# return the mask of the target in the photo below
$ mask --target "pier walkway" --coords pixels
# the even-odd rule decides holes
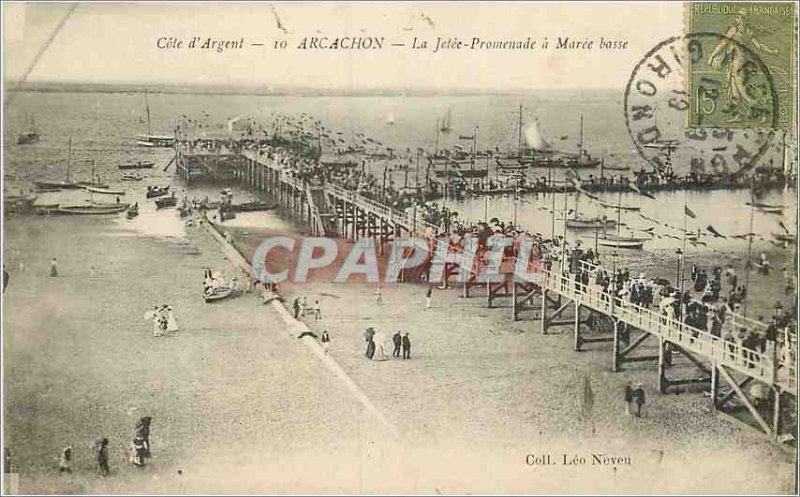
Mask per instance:
[[[726,340],[646,308],[623,301],[593,286],[576,283],[572,274],[547,270],[537,263],[532,281],[517,281],[512,272],[517,263],[512,259],[501,262],[506,279],[500,283],[476,284],[476,266],[467,271],[470,275],[464,284],[463,297],[469,297],[470,286],[486,286],[487,307],[493,307],[493,300],[507,295],[513,298],[512,319],[518,320],[520,312],[538,308],[542,334],[547,332],[548,326],[569,325],[573,327],[574,350],[579,351],[586,344],[609,342],[613,345],[611,371],[620,371],[625,363],[652,361],[658,364],[659,390],[665,394],[669,388],[681,385],[703,385],[709,388],[713,411],[723,414],[780,442],[792,441],[789,408],[796,400],[797,385],[794,348],[778,349],[773,341],[763,351],[745,347],[738,341]],[[238,154],[214,154],[185,152],[178,142],[175,149],[178,173],[189,183],[197,177],[233,179],[272,196],[285,208],[306,222],[314,236],[335,236],[352,239],[375,237],[380,251],[387,240],[405,236],[427,237],[431,242],[442,232],[439,227],[423,220],[421,214],[403,212],[332,183],[315,184],[293,176],[274,159],[253,151],[243,151]],[[667,377],[676,355],[684,357],[701,372],[689,378]],[[729,315],[729,325],[734,332],[743,329],[764,332],[765,324],[736,315]],[[633,354],[649,337],[658,341],[658,355],[638,355]],[[595,324],[600,319],[613,323],[611,334],[597,331]],[[456,264],[448,264],[445,270],[445,287],[448,278],[462,272]],[[759,384],[768,393],[754,396],[754,391]],[[570,319],[556,319],[570,309],[573,315]],[[725,392],[720,391],[723,383],[730,388]],[[594,319],[581,319],[582,313]],[[588,326],[592,332],[582,331]],[[537,296],[542,304],[536,305]]]

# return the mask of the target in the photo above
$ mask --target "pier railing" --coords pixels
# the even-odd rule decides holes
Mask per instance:
[[[440,228],[433,224],[395,209],[391,207],[335,184],[328,182],[324,186],[326,194],[354,204],[360,208],[385,219],[402,225],[411,232],[423,232],[427,231],[434,237]],[[250,151],[242,151],[245,157],[269,168],[279,172],[281,181],[297,189],[304,191],[303,181],[291,175],[273,160]]]
[[[560,294],[578,303],[610,316],[653,335],[678,345],[686,350],[708,358],[770,385],[778,383],[789,389],[794,389],[796,384],[796,373],[793,366],[789,367],[788,360],[776,361],[777,352],[771,345],[764,353],[743,346],[737,342],[724,340],[705,331],[653,311],[617,298],[590,285],[577,284],[571,275],[560,275],[554,272],[541,269],[539,283],[543,288]],[[781,366],[783,370],[779,374],[776,366]]]

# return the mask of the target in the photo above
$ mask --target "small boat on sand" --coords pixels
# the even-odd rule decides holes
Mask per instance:
[[[255,202],[248,202],[240,204],[234,204],[230,206],[230,210],[236,212],[244,212],[261,211],[274,210],[278,205],[274,203],[264,202]]]
[[[121,180],[126,181],[140,181],[144,179],[145,178],[141,175],[137,173],[123,173],[121,176]]]
[[[119,164],[118,168],[121,170],[142,169],[149,169],[154,167],[155,163],[154,161],[141,161],[141,160],[133,163],[129,163]]]
[[[128,208],[126,215],[127,219],[132,219],[138,216],[138,202]]]
[[[226,286],[222,286],[215,289],[210,287],[204,294],[204,299],[206,303],[209,303],[217,301],[222,300],[231,296],[234,294],[234,288]]]
[[[784,233],[772,233],[773,238],[774,238],[779,241],[790,243],[795,243],[796,239],[795,235]]]
[[[113,214],[121,212],[128,208],[128,204],[119,204],[111,206],[98,205],[82,206],[65,206],[63,207],[59,206],[55,211],[56,214],[76,215],[94,215]]]
[[[170,197],[160,198],[155,200],[156,208],[159,209],[169,207],[173,207],[177,205],[177,199],[173,193]]]
[[[149,186],[147,187],[146,198],[153,198],[165,195],[169,192],[170,186],[168,185],[163,187],[154,186],[156,187]]]
[[[126,193],[122,190],[114,190],[107,188],[103,188],[91,186],[85,186],[84,189],[91,192],[100,194],[123,195]]]

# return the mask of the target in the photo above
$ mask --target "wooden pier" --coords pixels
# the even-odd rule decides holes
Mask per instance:
[[[648,309],[621,300],[590,285],[577,284],[571,275],[537,267],[533,280],[521,281],[514,277],[515,260],[506,258],[500,262],[501,281],[478,283],[476,276],[485,262],[479,260],[468,272],[470,276],[462,282],[462,297],[469,298],[471,288],[485,287],[486,307],[497,307],[497,299],[511,297],[511,320],[518,320],[523,312],[537,311],[540,333],[547,334],[549,327],[566,325],[572,328],[573,349],[580,352],[584,346],[597,343],[610,343],[610,371],[618,372],[631,362],[652,362],[657,370],[659,390],[663,393],[681,385],[702,385],[710,394],[710,409],[780,442],[796,443],[786,420],[796,402],[797,383],[793,344],[792,352],[777,351],[773,343],[764,351],[749,349]],[[188,183],[202,179],[214,181],[236,181],[271,196],[287,211],[305,222],[312,236],[326,236],[350,239],[373,238],[381,253],[385,242],[404,237],[426,238],[433,244],[441,228],[423,220],[421,214],[402,212],[331,183],[321,184],[301,180],[287,172],[276,160],[263,153],[252,151],[236,153],[196,153],[184,149],[179,140],[174,148],[178,174]],[[692,377],[678,378],[671,374],[673,357],[683,356],[699,371]],[[762,331],[767,325],[737,315],[729,316],[734,330],[741,328]],[[451,278],[462,271],[457,264],[447,263],[443,272],[445,289]],[[770,392],[767,399],[753,397],[745,388],[759,383]],[[656,342],[658,352],[645,355],[633,354],[647,341]],[[601,331],[599,323],[605,324],[606,332]]]

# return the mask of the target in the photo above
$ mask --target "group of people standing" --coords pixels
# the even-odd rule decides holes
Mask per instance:
[[[175,317],[173,308],[169,305],[155,305],[152,311],[148,312],[145,317],[152,320],[153,324],[153,337],[160,337],[169,334],[177,334],[179,331],[179,326]]]
[[[307,297],[303,296],[302,298],[296,296],[293,302],[292,307],[295,319],[298,320],[311,311],[308,305]],[[315,321],[322,321],[320,300],[316,299],[314,304],[313,311]]]
[[[139,419],[135,426],[135,434],[131,445],[129,462],[136,467],[141,468],[145,466],[147,459],[151,458],[150,447],[150,426],[152,419],[149,415]],[[109,461],[109,442],[108,438],[104,436],[97,439],[91,444],[98,466],[99,473],[103,476],[107,476],[110,474]],[[72,473],[73,446],[68,446],[61,450],[59,457],[59,473]]]
[[[371,326],[365,330],[364,337],[366,344],[366,358],[375,361],[384,361],[389,359],[386,346],[388,341],[384,333],[377,333]],[[401,358],[401,350],[402,352],[402,359],[411,359],[411,340],[408,332],[403,334],[398,330],[392,337],[393,348],[392,357]]]

